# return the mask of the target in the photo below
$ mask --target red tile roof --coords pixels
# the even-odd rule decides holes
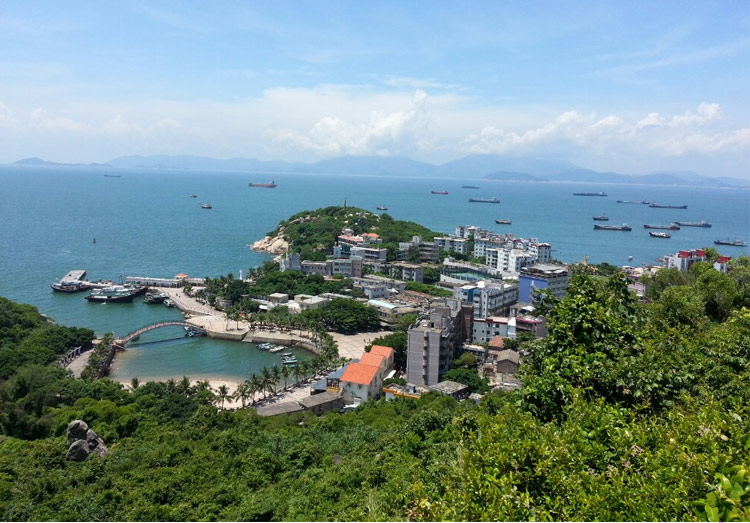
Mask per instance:
[[[503,348],[504,346],[504,338],[500,336],[496,336],[489,341],[488,345],[489,347],[498,348]]]
[[[363,238],[346,235],[340,235],[338,238],[343,241],[356,243],[360,243],[363,242]]]
[[[726,263],[731,260],[731,257],[725,256],[720,256],[717,258],[717,262],[722,263]],[[374,346],[373,347],[374,349]]]
[[[379,238],[379,235],[376,233],[364,233],[360,236],[366,237],[377,238]]]
[[[394,355],[394,351],[393,348],[385,346],[373,345],[371,349],[370,354],[377,354],[382,356],[387,359],[388,359]]]
[[[360,384],[369,386],[372,382],[379,370],[379,368],[371,365],[364,365],[360,363],[351,363],[346,369],[341,377],[340,381]]]
[[[370,353],[365,352],[360,359],[360,364],[372,366],[376,367],[385,366],[385,359],[383,355]]]

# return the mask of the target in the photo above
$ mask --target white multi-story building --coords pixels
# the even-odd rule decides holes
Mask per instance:
[[[694,249],[696,250],[686,251],[682,250],[672,255],[664,256],[664,268],[675,268],[681,271],[687,271],[695,262],[704,261],[707,259],[705,250],[699,249]]]
[[[505,273],[517,274],[522,267],[536,263],[536,256],[527,250],[513,248],[509,249],[503,248],[491,248],[485,250],[485,255],[486,265]]]
[[[504,338],[515,338],[516,334],[515,329],[515,322],[512,321],[512,318],[504,317],[493,316],[485,318],[475,318],[473,324],[473,343],[487,343],[495,337],[500,336]]]
[[[450,252],[454,252],[462,254],[468,254],[469,239],[453,236],[443,236],[441,237],[434,237],[434,244],[438,250],[444,250]]]
[[[512,305],[518,301],[519,289],[518,285],[501,282],[493,282],[486,280],[482,280],[461,286],[454,291],[454,296],[473,305],[475,318],[485,318],[505,311]]]

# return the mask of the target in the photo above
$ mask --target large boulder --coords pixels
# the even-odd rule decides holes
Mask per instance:
[[[74,420],[68,424],[66,432],[67,437],[69,444],[77,440],[86,440],[89,429],[88,425],[84,421],[80,420]]]
[[[86,460],[90,452],[89,446],[86,440],[75,440],[70,446],[66,454],[66,459],[80,462]]]

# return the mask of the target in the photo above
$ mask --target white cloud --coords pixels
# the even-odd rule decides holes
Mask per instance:
[[[0,100],[0,126],[11,126],[16,122],[9,108]]]
[[[350,121],[338,116],[323,116],[305,133],[286,128],[268,131],[268,135],[283,147],[289,147],[312,151],[324,155],[403,155],[428,147],[431,142],[430,133],[430,119],[427,109],[427,94],[421,90],[416,90],[410,108],[392,112],[372,111],[367,121],[361,122]]]
[[[66,117],[56,116],[49,116],[45,110],[41,108],[37,108],[32,113],[29,122],[29,127],[42,130],[49,131],[84,132],[91,132],[95,128],[89,124]]]

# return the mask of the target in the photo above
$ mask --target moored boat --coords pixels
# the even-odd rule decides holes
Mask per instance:
[[[649,204],[650,209],[651,208],[656,208],[675,209],[687,209],[687,205],[660,205],[654,202],[653,202]]]
[[[675,230],[680,230],[679,226],[673,223],[674,224],[668,225],[660,225],[644,224],[643,228],[648,229],[654,229]]]
[[[649,234],[651,237],[667,239],[667,238],[671,238],[670,234],[666,232],[656,232],[650,231]]]
[[[266,183],[254,183],[252,182],[248,183],[249,188],[250,187],[263,188],[276,188],[277,186],[273,180]]]
[[[578,196],[589,196],[602,197],[606,197],[607,195],[606,193],[602,192],[580,192],[576,193],[573,193],[573,195]]]
[[[495,223],[497,224],[501,224],[508,225],[512,223],[511,220],[507,219],[495,219]]]
[[[432,194],[441,195],[445,195],[449,194],[448,191],[445,190],[439,191],[432,190],[431,193]]]
[[[495,197],[490,197],[492,198],[469,198],[469,202],[480,203],[500,203],[499,199]]]
[[[651,202],[644,200],[637,201],[623,200],[617,200],[617,203],[634,204],[638,204],[649,205],[652,203]]]
[[[51,287],[55,292],[73,293],[90,289],[90,285],[86,282],[78,281],[66,281],[62,280],[51,285]]]
[[[201,204],[201,208],[204,209],[212,209],[212,205],[208,203],[203,203],[205,204]]]
[[[600,230],[623,231],[630,231],[633,229],[627,224],[619,225],[602,225],[594,224],[594,230]]]
[[[701,220],[700,222],[684,222],[678,221],[672,222],[676,225],[686,227],[696,227],[709,228],[713,225],[705,220]]]
[[[114,286],[105,287],[100,289],[96,289],[90,294],[85,297],[86,300],[93,303],[119,303],[132,302],[134,297],[145,292],[146,288],[131,287],[119,285],[112,285]]]
[[[609,221],[609,219],[608,217],[604,215],[599,215],[601,216],[594,216],[593,219],[595,221]]]
[[[153,304],[157,304],[162,303],[169,297],[165,294],[160,292],[156,292],[150,291],[145,294],[143,300],[146,303]]]
[[[732,246],[743,247],[747,246],[747,243],[743,241],[739,240],[732,240],[726,239],[728,240],[715,240],[714,243],[715,245]]]

